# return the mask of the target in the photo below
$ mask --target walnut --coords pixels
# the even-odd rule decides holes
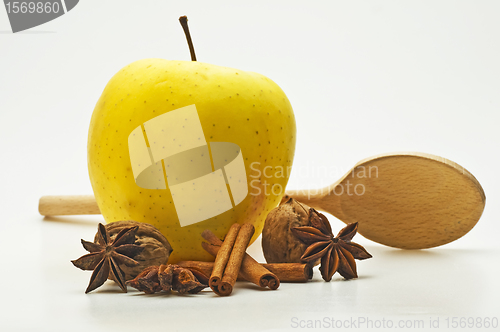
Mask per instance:
[[[145,247],[143,251],[132,258],[137,261],[139,265],[130,267],[123,265],[121,267],[125,275],[125,280],[129,280],[133,279],[146,268],[150,266],[166,264],[173,249],[165,237],[157,228],[150,224],[133,221],[117,221],[105,225],[105,227],[109,233],[110,239],[113,240],[122,229],[133,226],[139,226],[138,231],[137,229],[135,244]],[[97,243],[97,233],[94,242]]]
[[[310,207],[291,198],[290,198],[271,211],[266,218],[262,234],[262,247],[265,258],[268,263],[301,263],[301,257],[307,246],[298,239],[291,231],[292,227],[309,226],[309,213]]]

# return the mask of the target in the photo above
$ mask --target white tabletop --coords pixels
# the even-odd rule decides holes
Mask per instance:
[[[224,2],[104,1],[81,1],[65,16],[25,32],[11,34],[6,12],[0,8],[0,125],[2,227],[0,245],[1,252],[0,331],[121,331],[154,329],[162,331],[219,330],[289,330],[345,328],[383,330],[387,328],[453,330],[500,330],[477,326],[500,318],[499,253],[500,179],[497,175],[500,109],[500,37],[499,2],[413,1],[332,1],[316,2],[280,1]],[[488,204],[480,221],[470,233],[455,242],[431,250],[405,251],[384,247],[357,235],[355,241],[365,246],[374,258],[358,262],[359,279],[346,281],[336,275],[330,283],[323,282],[316,268],[314,279],[306,284],[282,284],[277,291],[264,291],[240,282],[231,297],[221,298],[208,291],[188,296],[159,294],[147,295],[131,290],[124,295],[111,281],[92,293],[84,294],[91,273],[78,270],[69,261],[85,254],[79,239],[92,240],[102,216],[41,217],[36,210],[41,195],[92,194],[86,163],[87,130],[94,105],[108,80],[123,66],[137,59],[152,57],[189,60],[189,54],[177,17],[187,14],[199,61],[258,72],[280,84],[292,103],[297,121],[297,148],[289,188],[319,187],[334,182],[359,160],[380,153],[399,151],[427,152],[453,160],[473,173],[485,189]],[[259,240],[248,249],[255,259],[264,262]],[[330,217],[335,232],[344,224]]]

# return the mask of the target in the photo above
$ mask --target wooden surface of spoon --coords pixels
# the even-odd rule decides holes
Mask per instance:
[[[434,247],[451,242],[461,237],[471,230],[480,218],[485,206],[485,195],[481,186],[474,176],[458,164],[444,158],[422,153],[395,153],[380,155],[363,160],[341,179],[328,187],[316,190],[287,190],[284,199],[292,197],[314,208],[331,214],[346,223],[359,222],[358,232],[370,240],[393,247],[405,249],[421,249]],[[39,210],[42,215],[100,214],[99,208],[93,196],[45,196],[40,199]]]
[[[481,186],[474,176],[458,164],[446,159],[428,154],[418,153],[382,154],[360,162],[347,174],[337,182],[325,188],[314,190],[287,191],[284,200],[290,196],[314,208],[331,214],[346,223],[359,222],[358,232],[370,240],[393,247],[405,249],[421,249],[439,246],[453,241],[461,237],[471,230],[480,218],[485,206],[485,195]]]

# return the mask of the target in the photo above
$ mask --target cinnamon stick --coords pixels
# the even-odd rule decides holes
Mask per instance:
[[[280,282],[278,278],[268,270],[260,265],[258,262],[249,255],[246,256],[241,265],[241,273],[243,278],[249,281],[262,287],[268,287],[273,290],[278,289]]]
[[[280,281],[293,283],[300,282],[306,282],[313,278],[313,270],[311,264],[293,263],[273,263],[269,264],[261,264],[271,272],[277,275]]]
[[[312,270],[312,266],[308,264],[296,263],[278,263],[266,264],[258,263],[272,273],[273,273],[279,278],[280,282],[285,282],[293,283],[306,282],[312,278],[313,271]],[[189,269],[194,269],[201,272],[206,275],[211,275],[214,264],[213,262],[195,261],[181,261],[176,264]],[[237,281],[248,281],[242,276],[241,269]]]
[[[242,225],[240,229],[237,237],[233,247],[231,253],[229,260],[225,268],[223,277],[220,286],[217,290],[219,291],[220,295],[226,296],[231,294],[234,285],[236,281],[242,265],[242,261],[246,252],[246,248],[248,247],[250,240],[253,235],[255,231],[254,226],[251,224],[245,223],[247,224]],[[224,242],[221,247],[220,251],[224,245]],[[214,264],[214,270],[217,265]]]
[[[222,245],[223,241],[218,238],[213,232],[207,229],[208,230],[204,230],[201,235],[208,243],[213,245],[220,246]]]
[[[242,278],[251,282],[261,287],[268,287],[273,290],[278,288],[280,283],[279,278],[257,262],[249,255],[245,252],[240,269],[240,274]],[[210,243],[202,242],[202,247],[208,252],[214,256],[216,256],[221,244],[223,243],[218,237],[209,230],[205,230],[202,234],[202,237]]]
[[[209,280],[209,285],[212,290],[218,294],[220,293],[219,289],[222,285],[222,280],[225,268],[231,256],[231,253],[241,227],[239,224],[235,223],[230,228],[226,236],[224,241],[221,245],[216,255],[214,267]],[[227,291],[223,292],[226,293]]]

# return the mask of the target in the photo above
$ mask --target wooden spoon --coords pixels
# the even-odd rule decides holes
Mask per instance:
[[[292,197],[312,207],[329,213],[346,223],[359,222],[358,232],[370,240],[393,247],[405,249],[417,249],[430,248],[451,242],[461,237],[471,230],[480,218],[485,206],[485,195],[481,186],[472,174],[457,164],[444,158],[422,153],[399,153],[378,155],[364,160],[353,167],[351,171],[335,183],[325,188],[314,190],[287,190],[283,200]],[[99,214],[99,209],[93,196],[45,196],[40,199],[39,210],[42,215]]]
[[[287,191],[284,199],[291,197],[312,207],[329,213],[346,223],[359,222],[359,233],[370,240],[393,247],[405,249],[419,249],[435,247],[451,242],[461,237],[471,230],[480,218],[485,206],[485,195],[481,186],[474,176],[458,164],[444,158],[422,153],[399,153],[378,155],[359,162],[353,169],[337,182],[325,188],[313,191]]]

